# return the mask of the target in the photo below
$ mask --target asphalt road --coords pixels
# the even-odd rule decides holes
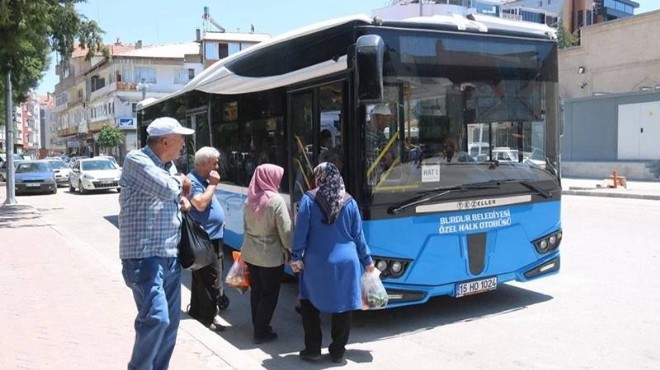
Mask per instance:
[[[562,213],[564,233],[562,244],[562,271],[557,275],[525,284],[508,284],[488,293],[457,299],[448,297],[433,299],[424,305],[372,312],[355,314],[345,368],[376,369],[491,369],[660,368],[660,284],[654,283],[660,257],[660,245],[657,232],[660,218],[659,201],[571,196],[564,196]],[[57,195],[19,196],[19,203],[31,205],[41,211],[45,220],[75,235],[98,253],[98,264],[116,268],[118,264],[118,232],[115,225],[118,212],[118,194],[114,192],[82,195],[61,188]],[[281,337],[277,341],[259,346],[251,343],[251,325],[249,319],[249,297],[229,288],[231,304],[221,315],[232,327],[220,336],[233,351],[268,369],[321,368],[330,366],[329,360],[314,364],[303,363],[296,357],[303,344],[300,317],[292,310],[297,288],[294,282],[284,283],[273,325]],[[184,274],[184,284],[189,287],[189,274]],[[325,328],[327,346],[329,328]],[[184,303],[189,293],[184,289]]]

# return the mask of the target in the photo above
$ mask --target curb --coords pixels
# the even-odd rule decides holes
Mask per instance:
[[[660,200],[660,195],[640,194],[621,193],[605,192],[594,191],[584,190],[574,190],[570,189],[568,190],[562,190],[562,195],[568,195],[589,196],[598,197],[621,198],[635,199],[652,200]]]

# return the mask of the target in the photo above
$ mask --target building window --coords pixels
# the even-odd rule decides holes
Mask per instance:
[[[582,27],[584,24],[584,14],[583,10],[579,10],[578,13],[577,21],[577,25],[578,27]]]
[[[132,111],[133,113],[137,112],[137,103],[132,103]]]
[[[194,79],[195,75],[195,70],[193,68],[189,68],[188,71],[188,79],[190,80]]]
[[[174,75],[174,83],[177,84],[184,84],[188,82],[189,81],[189,77],[188,70],[184,69],[176,69]]]
[[[143,82],[153,84],[157,83],[156,77],[156,73],[155,68],[149,67],[134,67],[135,78],[135,82]]]
[[[209,60],[215,60],[219,59],[218,56],[218,50],[215,43],[206,43],[205,46],[205,58]]]
[[[219,43],[218,46],[218,53],[219,59],[221,59],[227,57],[229,54],[228,44],[223,43]]]

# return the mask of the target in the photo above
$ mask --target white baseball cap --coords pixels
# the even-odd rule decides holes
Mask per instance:
[[[374,106],[370,113],[372,115],[378,114],[385,115],[391,115],[391,112],[388,106],[384,104],[378,104]]]
[[[173,134],[189,135],[194,133],[193,129],[183,127],[176,119],[169,117],[162,117],[156,119],[148,125],[147,130],[148,136],[155,137]]]

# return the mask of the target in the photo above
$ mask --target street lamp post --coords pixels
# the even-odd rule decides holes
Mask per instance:
[[[14,159],[13,155],[14,147],[14,128],[15,122],[13,118],[12,90],[11,79],[11,70],[9,68],[6,74],[6,114],[5,127],[6,133],[5,137],[6,147],[6,168],[7,172],[6,181],[6,196],[5,205],[13,205],[17,204],[15,196],[15,192]]]

